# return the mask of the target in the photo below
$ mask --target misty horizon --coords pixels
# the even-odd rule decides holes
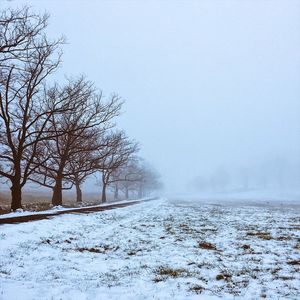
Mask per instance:
[[[141,145],[141,153],[160,173],[167,193],[186,192],[198,177],[210,177],[220,168],[226,170],[233,181],[240,169],[248,169],[252,174],[268,162],[286,161],[285,172],[296,182],[299,174],[300,156],[300,24],[299,17],[300,9],[297,1],[284,2],[280,1],[261,2],[217,1],[174,1],[87,2],[75,1],[14,1],[1,3],[5,5],[16,7],[28,4],[38,11],[51,13],[48,31],[50,36],[65,36],[68,44],[64,45],[63,65],[55,79],[78,74],[87,75],[106,96],[116,91],[125,101],[122,115],[116,123]],[[91,180],[86,189],[94,187]]]

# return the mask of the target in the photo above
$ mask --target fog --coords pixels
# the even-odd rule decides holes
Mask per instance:
[[[300,1],[78,1],[50,1],[1,1],[0,5],[18,6],[28,4],[38,11],[48,11],[51,15],[49,27],[50,36],[64,35],[68,41],[64,48],[63,63],[59,73],[60,78],[84,74],[108,95],[116,91],[126,102],[118,125],[141,144],[141,155],[151,162],[160,173],[164,182],[166,193],[184,192],[195,187],[195,182],[201,178],[208,180],[220,169],[231,178],[231,188],[242,186],[240,171],[251,175],[249,180],[251,187],[259,187],[264,183],[263,174],[271,172],[270,186],[299,186],[300,148]],[[276,174],[284,174],[284,184]]]

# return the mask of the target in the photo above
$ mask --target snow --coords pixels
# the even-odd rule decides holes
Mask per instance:
[[[61,206],[55,206],[50,209],[51,210],[33,211],[28,211],[21,209],[19,209],[14,212],[3,214],[0,215],[0,219],[12,218],[17,217],[34,215],[43,214],[52,214],[54,215],[58,213],[56,212],[67,211],[80,210],[83,208],[89,209],[91,208],[104,207],[113,205],[130,203],[140,201],[144,201],[150,199],[148,198],[142,198],[144,199],[132,200],[127,200],[115,201],[92,206],[83,206],[76,208],[68,208]]]
[[[0,225],[0,299],[187,299],[255,299],[263,297],[270,299],[300,299],[300,265],[294,262],[300,261],[300,205],[255,205],[244,202],[218,202],[190,199],[186,202],[181,199],[159,199],[123,208],[87,214],[75,213],[60,215],[50,219],[19,224]],[[224,279],[216,280],[217,275],[222,275]]]

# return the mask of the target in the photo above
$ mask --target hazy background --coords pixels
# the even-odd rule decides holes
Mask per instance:
[[[59,77],[84,74],[108,95],[113,92],[120,94],[126,102],[119,126],[124,128],[130,136],[141,143],[141,155],[151,162],[161,174],[168,193],[182,192],[193,187],[196,177],[210,177],[217,169],[229,174],[232,178],[238,178],[239,170],[251,170],[252,177],[256,177],[268,164],[276,167],[277,162],[283,162],[287,176],[297,185],[300,156],[300,1],[172,1],[92,1],[60,1],[9,1],[0,0],[0,6],[19,6],[27,3],[38,11],[47,11],[51,14],[49,32],[54,37],[65,35],[68,43],[64,48],[63,62]]]

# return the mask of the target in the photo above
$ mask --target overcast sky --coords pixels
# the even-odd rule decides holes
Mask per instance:
[[[59,75],[75,75],[84,74],[108,95],[112,92],[116,92],[125,99],[124,113],[118,125],[124,128],[131,137],[139,141],[142,147],[141,154],[155,166],[162,174],[167,190],[185,190],[187,182],[197,175],[209,173],[220,165],[227,167],[252,164],[270,157],[284,156],[295,162],[300,159],[300,1],[228,1],[224,0],[216,1],[148,1],[100,1],[70,1],[6,1],[0,0],[0,5],[18,6],[25,3],[40,11],[48,11],[51,15],[49,30],[51,36],[65,35],[68,42],[64,47],[63,64]]]

